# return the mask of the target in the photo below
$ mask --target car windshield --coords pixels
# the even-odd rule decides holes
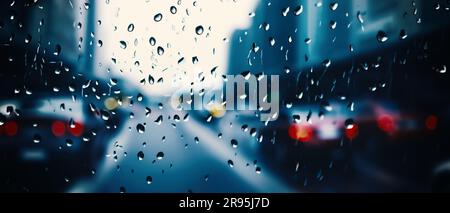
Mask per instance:
[[[260,0],[172,0],[168,1],[140,0],[126,2],[117,0],[87,1],[82,0],[48,1],[16,0],[2,3],[0,19],[0,82],[3,88],[0,93],[0,156],[9,161],[1,161],[0,191],[59,192],[422,192],[439,191],[450,185],[444,174],[448,172],[449,134],[445,131],[449,126],[449,78],[447,73],[450,23],[449,3],[433,3],[425,0],[401,1]]]

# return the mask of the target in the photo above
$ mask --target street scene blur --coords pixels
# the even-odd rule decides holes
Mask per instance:
[[[8,0],[0,2],[0,192],[104,192],[108,193],[197,192],[286,192],[291,193],[314,192],[450,192],[450,79],[446,68],[450,65],[450,0],[407,0],[401,1],[379,0],[135,0]]]

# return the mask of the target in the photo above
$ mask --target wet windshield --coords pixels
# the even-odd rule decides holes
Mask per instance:
[[[17,0],[1,2],[0,31],[1,90],[0,97],[0,191],[117,192],[426,192],[446,189],[450,184],[441,177],[448,171],[449,135],[445,130],[449,126],[448,73],[449,59],[446,52],[450,47],[448,38],[450,26],[449,2],[433,3],[424,0],[406,1],[332,1],[326,0],[284,1],[256,0],[179,0],[163,1],[143,0],[128,2],[117,0],[87,1],[76,0],[58,1],[39,1]]]

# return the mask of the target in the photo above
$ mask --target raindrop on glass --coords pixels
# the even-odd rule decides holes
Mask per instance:
[[[354,127],[355,123],[353,119],[346,119],[344,124],[346,129],[352,129]]]
[[[36,143],[40,143],[41,139],[41,136],[39,134],[35,134],[33,137],[33,142]]]
[[[153,19],[154,19],[155,22],[160,22],[161,21],[163,17],[161,13],[159,13],[155,15]]]
[[[125,41],[121,41],[119,42],[120,44],[120,48],[125,49],[127,48],[127,43]]]
[[[32,38],[32,37],[29,33],[25,38],[24,42],[27,44],[29,44],[31,42]]]
[[[229,167],[233,168],[234,166],[234,164],[232,160],[228,160],[228,162],[227,162]]]
[[[387,34],[383,31],[378,31],[376,38],[377,38],[378,42],[383,43],[387,41],[388,39],[388,38]]]
[[[261,174],[261,168],[260,167],[256,167],[255,170],[256,174]]]
[[[163,120],[163,116],[162,115],[158,116],[158,117],[154,122],[158,125],[160,125],[161,124]]]
[[[407,38],[408,36],[406,30],[402,29],[401,30],[399,36],[401,40],[403,40]]]
[[[128,29],[127,27],[128,32],[133,32],[135,27],[134,24],[129,24]]]
[[[137,124],[136,129],[138,133],[143,134],[145,131],[145,126],[142,124]]]
[[[330,21],[329,24],[329,28],[331,29],[335,29],[337,25],[337,22],[335,21]]]
[[[155,46],[156,44],[156,39],[154,37],[150,37],[149,40],[149,42],[151,46]]]
[[[231,145],[233,148],[237,148],[238,146],[238,141],[236,139],[232,139],[231,141]]]
[[[330,10],[335,11],[338,7],[338,3],[337,2],[333,2],[332,4],[331,2],[329,6]]]
[[[158,152],[156,156],[156,157],[158,160],[162,160],[164,157],[164,153],[162,152]]]
[[[170,11],[172,14],[176,14],[177,12],[177,8],[175,6],[171,6],[170,9]]]
[[[147,176],[146,178],[146,182],[149,186],[151,184],[153,180],[152,176]]]
[[[139,151],[137,154],[138,160],[140,160],[140,161],[144,159],[144,152],[143,151]]]
[[[196,27],[195,30],[196,34],[198,35],[202,35],[204,31],[204,30],[203,26],[200,25]]]
[[[164,54],[164,48],[160,46],[158,46],[157,49],[158,56],[159,54],[160,56]]]
[[[56,57],[57,56],[60,55],[62,47],[61,49],[61,45],[57,44],[55,47],[55,49],[53,53]]]
[[[300,15],[303,11],[303,5],[301,5],[297,6],[294,10],[294,14],[297,16]]]

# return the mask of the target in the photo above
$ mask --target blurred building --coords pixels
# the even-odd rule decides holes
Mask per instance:
[[[232,49],[229,59],[231,64],[229,71],[237,73],[246,70],[256,72],[279,73],[289,67],[293,71],[318,64],[328,59],[332,62],[343,60],[355,55],[361,55],[397,44],[406,38],[425,33],[449,23],[445,18],[435,23],[436,17],[441,17],[448,12],[448,6],[440,5],[423,4],[423,1],[376,1],[360,0],[334,2],[326,0],[322,1],[309,0],[305,1],[273,1],[263,0],[255,11],[252,26],[248,29],[236,31],[232,39]],[[383,31],[388,39],[382,47],[377,38],[378,31]]]

